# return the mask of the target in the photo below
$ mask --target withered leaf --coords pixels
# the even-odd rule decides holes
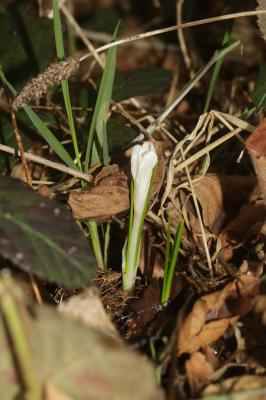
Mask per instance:
[[[217,233],[221,231],[221,227],[235,215],[237,215],[239,208],[251,198],[257,197],[257,181],[255,177],[231,176],[215,174],[208,174],[200,179],[198,182],[194,184],[194,190],[201,207],[204,225],[213,233]],[[181,194],[179,194],[189,213],[190,224],[193,232],[197,233],[201,232],[199,223],[194,210],[194,206],[191,199],[186,200],[185,196],[186,192],[182,190]],[[180,209],[179,199],[177,198],[174,205],[175,205],[176,209]],[[172,208],[168,211],[172,213]],[[173,219],[173,225],[176,223]]]
[[[85,220],[108,221],[115,215],[125,211],[129,208],[129,190],[126,175],[122,172],[120,172],[117,166],[111,166],[103,169],[96,178],[97,185],[91,189],[82,189],[72,192],[69,197],[68,203],[72,209],[74,217],[80,221]]]
[[[247,276],[243,275],[240,280],[226,285],[222,290],[203,296],[196,301],[190,313],[185,320],[180,331],[178,343],[178,354],[186,352],[191,353],[214,342],[222,336],[228,328],[229,324],[235,322],[241,316],[248,312],[253,305],[251,296],[252,292],[258,290],[254,287],[254,283],[258,278],[251,276]]]
[[[261,191],[264,197],[264,202],[266,206],[266,119],[263,119],[259,125],[251,135],[246,142],[246,147],[247,147],[253,164],[257,175]],[[265,21],[265,16],[264,19]]]
[[[195,393],[202,389],[209,381],[214,371],[213,367],[208,361],[205,356],[205,355],[200,352],[196,352],[191,355],[191,357],[186,361],[185,366],[186,372],[189,383],[192,393]]]

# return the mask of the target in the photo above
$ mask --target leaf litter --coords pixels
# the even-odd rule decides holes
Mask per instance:
[[[177,95],[178,110],[169,115],[167,104],[183,87],[191,70],[196,71],[206,64],[207,57],[192,37],[184,38],[191,46],[186,54],[182,42],[177,54],[177,45],[154,38],[154,42],[132,42],[130,49],[122,46],[117,65],[124,71],[116,76],[114,96],[108,123],[141,132],[142,136],[129,143],[116,132],[109,166],[91,168],[88,188],[81,187],[78,178],[70,182],[65,175],[50,168],[40,168],[39,174],[30,169],[37,194],[16,180],[1,176],[0,208],[2,215],[0,242],[1,264],[13,271],[12,284],[6,285],[5,277],[1,276],[0,304],[7,295],[11,297],[20,311],[22,322],[29,339],[31,357],[46,399],[139,399],[212,398],[217,395],[245,395],[249,398],[262,398],[265,394],[265,274],[265,120],[252,111],[251,95],[256,107],[263,105],[264,92],[258,89],[259,79],[252,94],[252,84],[237,74],[244,70],[250,82],[254,80],[249,61],[235,51],[226,55],[213,97],[213,104],[218,110],[201,115],[208,84],[204,79],[191,84],[192,93],[183,100]],[[121,253],[127,230],[130,201],[130,182],[129,159],[133,143],[147,139],[152,140],[159,159],[152,187],[152,195],[144,227],[140,259],[140,272],[134,293],[124,293],[121,289]],[[100,78],[96,64],[104,65],[96,52],[89,61],[73,62],[74,75],[67,64],[65,71],[51,59],[50,66],[25,86],[27,91],[13,103],[16,109],[29,100],[34,107],[44,107],[44,113],[57,115],[56,134],[68,146],[69,134],[64,112],[57,113],[58,99],[55,87],[46,93],[49,85],[57,85],[64,73],[75,89],[75,121],[81,132],[79,140],[81,144],[83,132],[87,132],[92,103],[90,83],[94,91]],[[162,307],[161,296],[168,221],[171,217],[170,230],[173,236],[182,216],[185,222],[182,244],[168,303]],[[11,400],[21,392],[16,366],[9,344],[7,325],[0,324],[0,337],[3,359],[0,389]],[[97,221],[108,269],[95,275],[96,264],[85,233],[87,220]],[[41,295],[42,301],[53,305],[37,306],[31,296],[16,297],[20,269],[26,272],[24,279]],[[93,46],[75,19],[62,5],[62,10],[70,27],[92,53]],[[221,37],[222,29],[218,23],[216,27],[208,27],[208,36]],[[25,172],[17,166],[10,174],[25,181]],[[54,161],[55,155],[42,144],[41,154]],[[95,45],[105,37],[96,31],[93,36]],[[38,82],[43,84],[34,95],[31,85]],[[55,68],[58,73],[53,84],[49,73]],[[259,26],[265,36],[263,17],[259,16]],[[260,44],[252,42],[252,33],[249,39],[260,55]],[[199,17],[200,12],[194,3],[190,9]],[[3,103],[9,111],[8,97],[4,93]],[[85,97],[79,95],[81,81],[84,86]],[[139,16],[129,22],[138,28]],[[60,203],[67,203],[72,211],[73,219],[70,212]],[[212,46],[208,45],[208,57],[211,61]],[[107,7],[116,9],[115,2],[111,1]],[[184,54],[192,60],[183,64]],[[137,71],[126,71],[131,64]],[[258,10],[266,5],[260,0]],[[9,175],[8,170],[2,170],[1,175]],[[93,288],[82,289],[90,282]],[[6,376],[13,383],[7,386]],[[248,29],[255,30],[253,25],[247,24]],[[160,382],[166,394],[157,386]],[[210,11],[217,12],[213,4]],[[49,9],[42,12],[49,16]],[[185,65],[192,65],[190,72]],[[159,50],[153,54],[153,46]],[[207,263],[206,246],[209,254]],[[83,230],[77,227],[75,219]]]

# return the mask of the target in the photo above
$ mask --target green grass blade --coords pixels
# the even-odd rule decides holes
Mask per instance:
[[[78,167],[82,172],[82,167],[80,157],[77,140],[77,137],[75,127],[70,98],[69,85],[67,80],[62,80],[61,83],[64,101],[67,114],[70,131],[72,137],[72,141],[75,155],[77,162]],[[60,14],[58,4],[58,0],[53,0],[52,5],[53,5],[54,25],[54,32],[56,47],[57,56],[60,61],[65,58],[64,44],[63,40],[62,29]]]
[[[97,99],[89,132],[86,152],[85,161],[85,171],[88,170],[89,165],[96,165],[103,157],[104,164],[108,165],[108,152],[106,132],[106,125],[109,107],[110,107],[111,98],[115,73],[116,61],[116,47],[110,48],[107,54],[106,62],[98,93]],[[113,36],[113,40],[115,40],[119,26],[118,23]],[[96,137],[94,138],[95,129],[96,131]]]
[[[184,220],[182,218],[178,226],[174,242],[174,246],[172,255],[169,267],[168,269],[167,280],[165,287],[164,299],[163,297],[162,300],[162,304],[166,304],[168,300],[170,295],[173,278],[178,255],[180,248],[181,243],[184,224]]]
[[[60,61],[65,58],[65,53],[64,49],[63,40],[62,30],[60,14],[58,4],[58,0],[52,0],[53,11],[54,29],[56,48],[57,56]]]
[[[223,56],[216,62],[212,76],[210,82],[203,111],[203,113],[206,113],[208,111],[210,103],[215,87],[218,76],[221,69],[224,58],[224,56]],[[230,34],[227,30],[224,35],[222,45],[224,46],[228,44],[230,38]]]
[[[23,108],[35,127],[39,132],[46,142],[50,145],[53,150],[64,163],[71,168],[76,169],[77,169],[77,167],[69,154],[55,136],[39,117],[29,106],[25,105],[24,104]]]
[[[4,85],[6,85],[11,93],[12,93],[14,97],[17,95],[17,91],[15,89],[7,80],[0,66],[0,77]]]
[[[28,105],[24,105],[23,108],[26,113],[35,127],[39,132],[45,141],[49,144],[52,149],[65,164],[70,168],[77,169],[77,167],[68,153],[59,141],[55,136],[39,117]],[[0,69],[0,77],[3,82],[8,88],[14,96],[17,94],[16,90],[7,80],[3,72]]]
[[[79,150],[78,145],[77,138],[74,121],[71,104],[69,88],[69,85],[67,80],[61,80],[61,85],[63,93],[64,101],[66,109],[68,120],[69,125],[72,138],[72,141],[76,159],[77,160],[77,164],[80,170],[81,171],[82,171],[82,167],[81,163]]]
[[[171,226],[171,217],[169,214],[169,217],[167,225],[167,230],[166,247],[165,251],[164,270],[164,275],[163,284],[162,295],[161,300],[163,304],[163,300],[165,297],[165,293],[167,280],[169,267],[170,251],[170,247],[171,239],[170,234],[171,234],[170,230]]]

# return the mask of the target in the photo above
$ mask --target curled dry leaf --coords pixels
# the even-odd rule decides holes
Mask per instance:
[[[255,283],[258,278],[251,276],[243,276],[238,280],[225,286],[222,290],[203,296],[196,301],[190,313],[185,320],[181,328],[178,341],[178,355],[186,352],[191,353],[214,342],[224,334],[230,324],[236,322],[240,316],[245,315],[252,308],[253,304],[252,296],[257,290]]]
[[[72,192],[69,197],[68,203],[73,212],[74,218],[81,221],[86,220],[107,221],[112,219],[112,217],[128,210],[130,205],[129,200],[128,178],[126,174],[119,169],[118,165],[111,165],[113,166],[104,167],[95,178],[95,182],[96,186],[90,189],[80,189]],[[162,186],[165,173],[165,162],[163,156],[160,156],[153,181],[152,196],[153,197],[158,193]],[[157,143],[156,150],[159,145]]]
[[[260,235],[265,222],[266,216],[266,209],[262,201],[259,201],[254,204],[247,204],[241,207],[239,215],[226,226],[220,236],[221,243],[223,248],[227,248],[223,255],[227,262],[233,255],[233,250],[230,249],[230,246],[238,244],[244,242],[244,241],[257,236]]]
[[[220,231],[225,222],[231,219],[232,215],[236,215],[240,206],[247,202],[250,198],[254,198],[257,194],[257,181],[254,177],[232,176],[213,174],[208,174],[200,179],[198,182],[194,184],[194,190],[201,207],[202,213],[203,223],[211,232],[216,233]],[[182,190],[183,200],[190,217],[190,221],[193,232],[197,233],[201,232],[194,208],[192,199],[188,200],[184,199],[184,190]],[[177,209],[181,209],[177,199],[175,205]]]
[[[261,320],[264,325],[266,325],[266,295],[264,294],[265,295],[260,295],[256,298],[255,305],[255,311],[261,315]]]
[[[261,191],[264,197],[264,202],[266,206],[266,119],[263,119],[259,125],[255,130],[250,136],[246,142],[246,146],[248,150],[256,172],[258,179]],[[266,6],[266,2],[264,2],[264,6]],[[266,18],[264,15],[264,19]]]
[[[193,353],[189,359],[185,363],[186,374],[189,382],[190,387],[192,394],[194,394],[201,390],[209,381],[214,371],[212,366],[207,359],[205,355],[198,351]]]
[[[71,193],[68,200],[68,203],[72,209],[75,218],[79,220],[92,220],[105,221],[110,220],[113,216],[125,211],[129,208],[129,199],[128,180],[126,175],[119,170],[118,166],[113,166],[109,167],[105,167],[100,173],[100,177],[96,177],[97,186],[96,186],[91,189],[80,189]]]

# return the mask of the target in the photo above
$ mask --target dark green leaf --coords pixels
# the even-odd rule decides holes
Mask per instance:
[[[2,7],[0,7],[0,64],[7,75],[12,78],[12,84],[16,79],[18,89],[31,77],[47,67],[51,62],[54,51],[53,30],[53,24],[51,20],[47,18],[34,18],[26,15],[25,5],[21,4],[13,7],[9,13]]]
[[[111,121],[108,121],[107,126],[107,134],[108,146],[110,153],[116,152],[120,151],[129,145],[132,141],[134,139],[139,135],[139,132],[138,132],[132,128],[127,126],[124,124]]]
[[[171,82],[171,74],[169,71],[159,68],[152,68],[154,69],[149,69],[126,71],[116,73],[113,90],[112,98],[116,101],[121,101],[132,97],[139,96],[143,96],[162,91],[169,87]]]
[[[255,87],[252,93],[252,99],[255,105],[257,110],[259,110],[265,107],[266,105],[266,64],[263,64],[261,67],[259,72],[257,76]]]
[[[0,253],[2,257],[9,260],[23,270],[30,271],[44,279],[61,284],[67,287],[81,287],[87,285],[95,272],[95,259],[85,238],[73,218],[70,211],[66,207],[55,201],[42,197],[19,180],[6,177],[0,177]]]

